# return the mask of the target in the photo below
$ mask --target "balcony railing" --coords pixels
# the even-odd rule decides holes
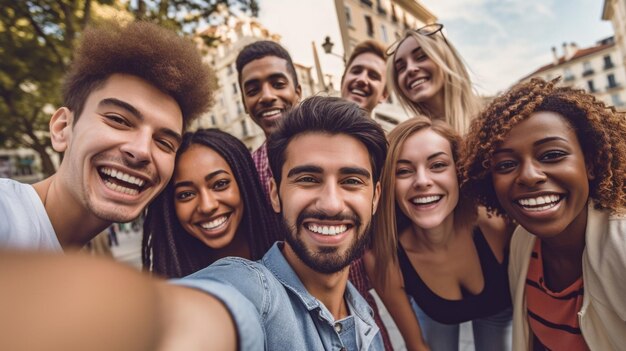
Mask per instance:
[[[590,76],[588,75],[592,75],[594,74],[594,70],[592,69],[586,69],[582,74],[583,77]]]

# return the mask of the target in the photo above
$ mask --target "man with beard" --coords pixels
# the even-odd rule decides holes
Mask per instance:
[[[382,340],[368,305],[348,280],[349,265],[356,258],[360,257],[369,240],[371,219],[376,209],[380,192],[379,178],[386,154],[387,145],[383,130],[356,105],[338,98],[311,97],[291,111],[267,142],[270,165],[274,175],[270,190],[272,206],[277,213],[281,213],[286,231],[286,241],[276,243],[260,261],[254,262],[239,258],[226,258],[176,283],[214,293],[219,290],[211,284],[232,286],[242,295],[236,298],[250,303],[255,307],[246,321],[258,321],[264,331],[265,349],[273,350],[383,350]],[[242,318],[226,299],[222,299],[231,312],[237,325]],[[239,327],[239,338],[246,338]]]
[[[176,151],[181,141],[181,135],[190,122],[209,107],[212,94],[211,72],[192,43],[179,37],[173,32],[149,23],[137,22],[122,26],[112,23],[85,29],[63,84],[64,106],[59,108],[52,116],[49,123],[51,144],[55,151],[65,153],[57,173],[31,186],[8,179],[0,179],[0,248],[58,251],[81,247],[113,222],[127,222],[137,217],[157,194],[162,191],[172,175]]]
[[[7,336],[0,339],[0,349],[95,350],[199,350],[208,348],[215,350],[270,350],[383,350],[382,340],[368,305],[348,280],[350,262],[361,255],[369,240],[371,219],[376,210],[380,193],[379,180],[388,145],[383,130],[356,105],[337,98],[312,97],[290,112],[268,142],[269,160],[276,179],[271,182],[271,199],[274,210],[281,213],[284,220],[287,240],[275,244],[262,259],[256,262],[234,257],[225,258],[198,272],[169,284],[150,279],[121,266],[71,255],[63,257],[0,252],[0,280],[7,283],[7,289],[0,290],[0,326]],[[39,336],[34,339],[28,337],[34,333]],[[47,294],[38,293],[45,287]]]
[[[239,85],[245,110],[251,118],[263,131],[267,139],[276,129],[278,124],[291,108],[297,104],[301,97],[301,89],[292,60],[288,52],[278,43],[267,40],[262,40],[247,45],[239,53],[236,60],[236,67],[238,74]],[[267,146],[265,142],[251,154],[254,161],[266,194],[269,196],[269,186],[272,173],[268,163]]]
[[[346,64],[346,68],[341,79],[341,97],[358,105],[370,114],[377,105],[388,98],[388,93],[386,85],[386,66],[385,62],[386,58],[385,49],[382,44],[374,40],[367,40],[358,44],[353,50]]]

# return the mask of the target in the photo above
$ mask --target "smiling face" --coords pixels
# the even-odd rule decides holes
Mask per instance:
[[[501,144],[494,153],[492,171],[493,185],[500,203],[507,213],[530,232],[543,239],[557,237],[561,232],[565,235],[573,231],[584,232],[586,220],[586,205],[589,195],[589,180],[594,178],[587,169],[584,156],[575,132],[565,118],[553,112],[536,112],[527,119],[514,126]]]
[[[341,92],[342,98],[355,102],[362,108],[370,112],[375,108],[377,104],[385,100],[387,96],[385,89],[386,80],[385,71],[385,61],[380,57],[370,52],[366,52],[356,57],[347,69],[342,81]]]
[[[295,86],[293,78],[289,72],[286,60],[275,56],[265,56],[265,57],[251,61],[243,67],[240,78],[244,107],[255,123],[261,127],[267,137],[276,129],[277,124],[292,107],[297,104],[301,96],[301,87]]]
[[[311,269],[326,274],[337,272],[348,266],[352,261],[361,255],[368,240],[370,222],[379,197],[379,184],[373,183],[371,164],[367,148],[355,138],[343,134],[335,135],[316,133],[310,133],[297,136],[289,142],[285,154],[285,162],[282,168],[282,179],[279,189],[272,183],[271,199],[274,210],[281,213],[288,230],[285,255],[292,265],[298,259]]]
[[[73,203],[86,210],[101,220],[113,222],[126,222],[136,218],[147,205],[164,187],[171,177],[174,165],[175,154],[180,142],[183,122],[181,110],[175,100],[139,77],[122,74],[114,74],[88,96],[81,116],[73,126],[73,113],[66,108],[58,109],[50,123],[54,149],[65,154],[56,176],[69,197],[65,201],[70,212]]]
[[[396,164],[395,173],[396,177],[394,190],[397,204],[401,211],[410,219],[414,226],[423,229],[433,229],[445,223],[453,221],[453,212],[459,200],[459,187],[456,169],[451,148],[449,141],[429,128],[418,131],[408,137],[402,147]]]
[[[398,47],[393,62],[396,82],[400,90],[405,97],[414,103],[421,103],[428,104],[443,96],[443,87],[444,79],[442,70],[438,67],[436,63],[426,55],[418,44],[416,40],[411,37],[407,37]]]
[[[191,235],[213,249],[220,249],[231,243],[234,238],[242,218],[244,210],[243,202],[241,198],[239,188],[229,165],[217,152],[210,148],[195,143],[178,158],[174,174],[174,200],[176,215],[182,227]]]

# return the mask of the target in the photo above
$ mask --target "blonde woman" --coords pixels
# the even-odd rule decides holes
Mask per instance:
[[[511,306],[507,276],[507,251],[510,232],[501,217],[488,216],[460,193],[456,163],[459,158],[460,136],[444,121],[418,117],[401,123],[389,135],[389,150],[381,178],[382,185],[380,208],[375,217],[372,248],[365,256],[366,268],[374,287],[397,324],[409,350],[459,350],[459,323],[473,321],[474,339],[477,350],[510,350]]]
[[[464,134],[468,127],[470,119],[479,113],[481,102],[474,90],[467,70],[460,55],[442,34],[443,24],[431,24],[415,30],[407,31],[405,35],[388,49],[388,77],[391,87],[403,106],[415,115],[423,115],[433,119],[441,119],[447,122],[460,134]]]

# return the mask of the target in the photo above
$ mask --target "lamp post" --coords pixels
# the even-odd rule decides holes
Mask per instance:
[[[332,49],[334,46],[334,44],[331,39],[330,36],[326,36],[323,43],[321,45],[324,50],[325,54],[330,54],[341,58],[344,62],[345,65],[345,57],[342,55],[337,54],[332,51]]]

